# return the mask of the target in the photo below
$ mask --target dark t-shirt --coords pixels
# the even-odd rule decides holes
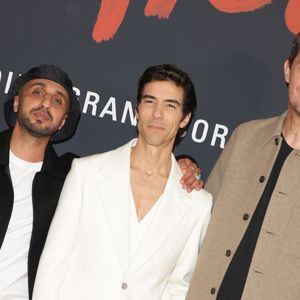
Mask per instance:
[[[268,181],[251,220],[245,233],[226,272],[222,282],[217,296],[217,300],[239,300],[241,299],[245,284],[249,269],[254,251],[261,228],[267,208],[278,178],[282,167],[286,158],[293,149],[288,145],[284,139],[283,139],[279,153],[274,164]]]

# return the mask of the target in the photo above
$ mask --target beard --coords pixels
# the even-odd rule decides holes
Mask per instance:
[[[48,126],[42,126],[42,122],[38,121],[37,120],[34,124],[30,119],[21,109],[18,113],[17,115],[17,119],[21,127],[22,127],[31,135],[35,137],[49,137],[53,135],[57,130],[59,128]],[[30,112],[33,112],[42,110],[40,107],[39,109],[35,109]],[[52,119],[52,116],[48,113],[49,114],[49,118]]]

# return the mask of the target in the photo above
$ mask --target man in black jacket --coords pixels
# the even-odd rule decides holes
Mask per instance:
[[[51,143],[65,140],[73,135],[80,115],[80,107],[73,89],[73,85],[67,74],[55,65],[43,65],[33,68],[16,79],[12,84],[8,95],[8,99],[4,105],[5,117],[10,129],[0,133],[0,254],[0,299],[31,299],[36,272],[51,221],[54,214],[64,181],[75,155],[70,152],[58,157]],[[182,159],[180,165],[185,174],[181,181],[183,187],[189,191],[193,189],[199,190],[204,182],[195,179],[195,173],[198,179],[199,170],[196,165],[187,159]]]
[[[16,79],[12,84],[8,95],[8,99],[4,106],[6,120],[11,129],[0,133],[0,248],[0,299],[22,299],[31,298],[38,263],[46,238],[50,223],[54,213],[65,178],[75,155],[71,153],[58,157],[51,143],[65,140],[72,135],[76,127],[80,114],[80,108],[71,81],[66,73],[56,66],[52,65],[43,65],[31,69]]]

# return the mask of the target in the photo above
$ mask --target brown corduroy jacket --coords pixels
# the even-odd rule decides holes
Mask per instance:
[[[221,282],[250,221],[267,182],[282,141],[281,134],[283,123],[286,115],[285,113],[278,117],[262,120],[252,121],[241,125],[235,130],[210,175],[205,188],[212,193],[215,201],[211,221],[199,257],[186,300],[208,300],[216,298]],[[300,299],[300,150],[293,150],[285,161],[275,187],[262,225],[246,282],[242,298],[244,300],[291,300]]]

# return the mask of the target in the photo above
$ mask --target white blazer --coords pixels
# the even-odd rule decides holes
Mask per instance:
[[[127,144],[113,151],[74,160],[71,171],[67,177],[55,215],[51,225],[45,247],[40,261],[34,288],[33,299],[38,300],[129,300],[184,299],[188,288],[198,255],[199,247],[204,237],[209,220],[212,206],[212,196],[204,190],[189,194],[181,188],[179,181],[182,175],[179,167],[172,154],[172,166],[162,200],[146,234],[132,259],[130,257],[130,151],[135,139]]]

